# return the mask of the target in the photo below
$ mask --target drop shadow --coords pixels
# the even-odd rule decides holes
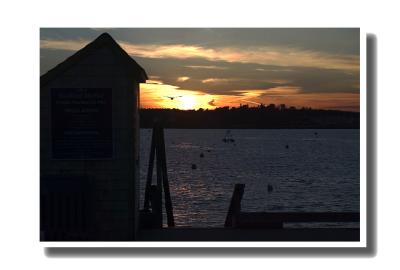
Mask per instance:
[[[367,126],[366,130],[367,134],[367,155],[366,159],[367,163],[367,248],[309,248],[305,247],[295,248],[280,248],[276,247],[270,248],[176,248],[122,248],[100,247],[91,248],[79,247],[44,248],[45,255],[50,258],[60,258],[73,257],[77,258],[122,257],[139,257],[143,258],[164,257],[265,257],[374,257],[377,253],[377,185],[376,181],[377,177],[377,76],[377,39],[375,34],[367,34],[366,46],[367,70]]]

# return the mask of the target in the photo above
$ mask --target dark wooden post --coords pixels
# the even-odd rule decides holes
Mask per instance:
[[[234,225],[234,221],[236,217],[240,213],[241,207],[241,202],[244,192],[245,184],[235,184],[234,191],[231,200],[224,226],[227,227],[231,227]]]
[[[162,197],[161,190],[155,185],[151,185],[150,192],[150,198],[151,202],[152,214],[154,218],[154,223],[153,225],[157,228],[161,228],[163,223],[162,212]]]
[[[162,173],[163,183],[164,193],[165,205],[167,217],[167,221],[168,227],[173,227],[175,226],[173,213],[172,202],[170,194],[168,178],[166,162],[166,153],[165,148],[164,133],[162,128],[160,128],[160,135],[159,133],[160,139],[160,149],[159,153],[161,157],[162,163],[161,162],[162,168]]]
[[[154,130],[155,136],[155,141],[156,157],[157,163],[156,161],[157,179],[157,188],[159,188],[162,193],[162,176],[163,178],[162,171],[162,157],[160,153],[160,143],[161,139],[160,134],[160,127],[158,126],[156,126]]]
[[[155,129],[153,128],[151,143],[151,146],[149,160],[147,175],[146,185],[145,190],[144,205],[144,209],[147,210],[149,209],[150,198],[149,197],[151,184],[152,182],[153,169],[154,165],[155,149]]]

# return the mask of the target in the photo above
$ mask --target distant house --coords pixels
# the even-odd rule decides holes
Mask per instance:
[[[145,70],[134,61],[115,41],[109,34],[105,33],[42,76],[40,80],[40,161],[41,201],[41,241],[76,240],[98,240],[107,241],[134,240],[138,226],[139,190],[139,118],[138,114],[139,102],[139,84],[145,82],[147,78]]]

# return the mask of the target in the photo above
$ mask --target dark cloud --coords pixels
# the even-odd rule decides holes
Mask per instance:
[[[43,40],[49,39],[62,40],[92,40],[94,39],[101,34],[101,33],[94,29],[86,28],[41,28],[40,31],[40,39]]]
[[[79,28],[41,28],[41,39],[93,39],[103,32],[109,32],[115,39],[138,44],[178,44],[197,45],[205,47],[215,47],[234,46],[238,47],[261,46],[280,46],[301,48],[308,50],[332,53],[333,54],[359,54],[359,40],[360,32],[358,28],[124,28],[120,29],[116,28],[112,29],[106,28],[101,29]]]
[[[55,50],[41,49],[40,56],[40,73],[43,74],[47,72],[49,70],[55,67],[55,66],[63,61],[74,53],[75,52],[60,50]]]

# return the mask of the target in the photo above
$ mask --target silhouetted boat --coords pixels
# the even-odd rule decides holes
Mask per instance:
[[[223,142],[228,143],[232,143],[236,141],[232,138],[231,131],[229,130],[227,130],[225,136],[222,140]]]

